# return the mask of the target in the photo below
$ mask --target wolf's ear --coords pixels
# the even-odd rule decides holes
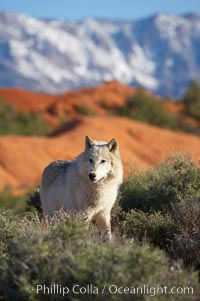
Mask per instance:
[[[114,151],[118,150],[119,146],[118,147],[118,143],[116,139],[113,139],[109,142],[108,142],[107,146],[110,152],[116,152]]]
[[[85,141],[85,150],[86,150],[92,147],[93,145],[94,147],[94,141],[88,136],[86,136]]]

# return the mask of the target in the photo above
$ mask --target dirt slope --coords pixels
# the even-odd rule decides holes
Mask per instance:
[[[17,88],[14,89],[0,88],[0,97],[8,103],[12,105],[16,110],[21,111],[28,111],[41,112],[46,110],[50,104],[54,101],[55,97],[52,95],[43,94],[37,93],[32,92]]]
[[[21,89],[10,89],[0,88],[0,97],[20,111],[34,111],[43,116],[47,122],[55,128],[61,120],[67,122],[54,131],[54,135],[48,137],[0,136],[0,190],[7,185],[13,186],[16,192],[23,192],[33,186],[40,182],[43,169],[50,161],[58,159],[71,159],[76,157],[83,149],[85,136],[90,135],[93,139],[107,140],[115,138],[119,141],[126,174],[130,166],[136,166],[139,168],[148,168],[166,157],[174,150],[186,151],[193,154],[197,163],[200,158],[200,139],[194,136],[162,129],[134,121],[123,118],[109,116],[108,108],[115,106],[123,106],[127,97],[135,94],[135,89],[125,86],[117,82],[113,81],[91,88],[86,88],[59,95],[49,95],[29,92]],[[166,104],[166,109],[174,113],[179,113],[182,109],[181,105],[174,104],[169,100]],[[88,110],[92,116],[84,116],[77,110],[77,106]]]
[[[89,135],[95,139],[108,140],[112,138],[118,139],[120,146],[122,158],[127,172],[128,166],[132,165],[141,168],[150,168],[154,163],[158,162],[167,156],[174,150],[186,151],[192,154],[197,162],[200,160],[200,140],[197,136],[174,132],[147,125],[142,123],[118,117],[95,116],[93,117],[83,117],[73,121],[73,125],[68,124],[56,137],[39,137],[8,136],[0,137],[0,189],[6,185],[10,185],[14,187],[16,192],[22,192],[32,186],[40,182],[42,171],[47,164],[53,160],[60,159],[70,159],[74,158],[83,150],[85,135]]]

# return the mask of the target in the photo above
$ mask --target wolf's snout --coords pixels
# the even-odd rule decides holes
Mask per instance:
[[[90,174],[89,172],[89,177],[91,181],[95,181],[96,177],[96,174],[92,172]]]

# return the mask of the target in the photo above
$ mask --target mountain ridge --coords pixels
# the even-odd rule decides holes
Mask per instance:
[[[14,12],[0,12],[0,85],[7,87],[17,86],[34,91],[40,91],[55,94],[78,88],[95,85],[110,80],[117,80],[129,86],[141,85],[157,95],[179,97],[183,94],[191,80],[200,80],[200,55],[198,49],[200,49],[200,15],[193,13],[189,13],[184,16],[179,16],[163,13],[150,16],[140,20],[132,21],[86,18],[79,21],[58,20],[54,19],[50,20],[38,19]]]

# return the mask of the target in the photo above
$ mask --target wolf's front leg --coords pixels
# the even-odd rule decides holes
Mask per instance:
[[[96,217],[96,220],[100,230],[103,235],[104,236],[109,239],[113,238],[112,237],[111,230],[110,215],[110,212],[109,214],[107,213],[108,214],[103,213],[99,213]]]
[[[84,221],[86,222],[86,226],[88,230],[89,228],[89,226],[92,221],[93,220],[95,215],[96,215],[96,210],[93,210],[95,209],[89,207],[85,212],[84,215]]]

